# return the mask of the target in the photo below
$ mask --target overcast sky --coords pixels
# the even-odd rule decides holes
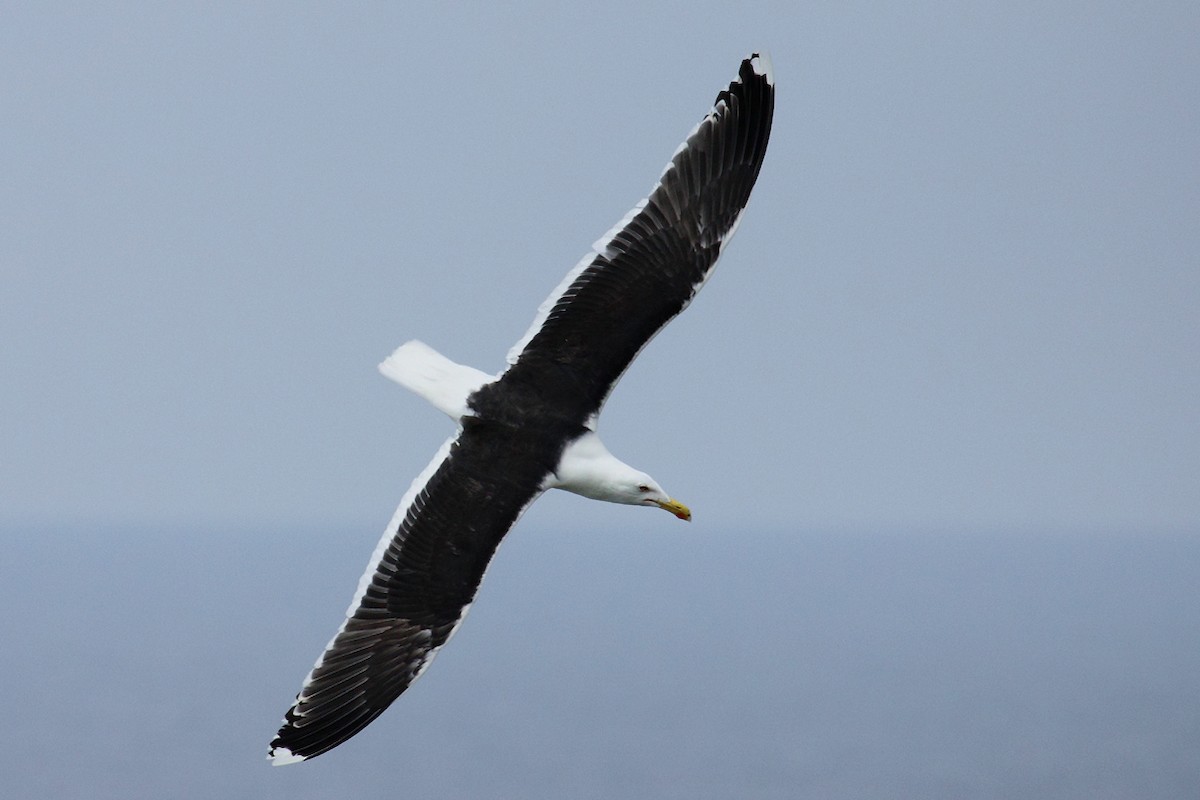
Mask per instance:
[[[1198,784],[1200,457],[1200,7],[1194,3],[595,3],[591,4],[213,3],[78,4],[5,2],[0,18],[0,622],[1,783],[17,797],[412,796],[611,797],[1180,797]],[[555,492],[536,503],[497,559],[469,622],[417,687],[351,743],[309,765],[270,770],[262,756],[283,712],[339,620],[362,566],[404,491],[453,428],[441,414],[380,376],[375,365],[404,340],[419,338],[460,362],[494,372],[563,274],[639,199],[749,51],[769,50],[779,86],[772,143],[742,226],[698,300],[642,353],[611,398],[600,428],[611,449],[693,508],[694,522]]]
[[[0,44],[0,522],[379,526],[452,427],[441,415],[379,376],[374,366],[401,342],[418,337],[460,362],[496,371],[543,298],[595,240],[649,189],[671,153],[752,49],[769,50],[779,87],[773,141],[742,227],[703,294],[641,357],[615,392],[601,427],[611,449],[693,507],[697,525],[988,529],[1194,529],[1200,520],[1200,48],[1200,11],[1191,3],[730,4],[467,5],[129,4],[112,9],[47,3],[5,8]],[[627,525],[637,512],[566,496],[543,499],[529,516],[542,526]]]

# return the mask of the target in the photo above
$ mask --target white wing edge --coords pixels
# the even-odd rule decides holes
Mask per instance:
[[[347,620],[352,616],[364,596],[379,565],[399,526],[407,514],[415,499],[447,457],[452,446],[461,432],[461,428],[444,442],[428,465],[411,483],[374,550],[367,566],[359,581],[354,595],[344,615]],[[267,757],[275,767],[304,761],[306,757],[294,754],[288,748],[280,747],[271,749]],[[320,656],[303,680],[300,695],[311,684],[314,672],[323,664],[325,655],[348,624],[344,620],[322,651]],[[429,655],[422,667],[422,671],[432,659],[434,652]],[[281,721],[286,724],[286,717]],[[293,707],[299,702],[299,697]]]
[[[534,320],[521,339],[510,348],[506,358],[508,365],[515,365],[521,353],[544,324],[550,312],[581,273],[600,255],[604,254],[609,244],[646,206],[650,197],[662,184],[662,178],[673,166],[675,157],[687,147],[689,141],[705,121],[712,117],[723,103],[717,103],[690,131],[674,152],[645,198],[641,200],[599,239],[592,245],[592,249],[571,269],[550,294],[539,306]],[[749,59],[756,74],[763,75],[769,84],[774,85],[773,74],[770,60],[765,52],[755,54]],[[740,216],[723,241],[728,240],[736,230],[737,224],[740,220]],[[701,285],[708,280],[707,274]]]
[[[364,596],[385,553],[413,502],[448,456],[450,449],[461,433],[461,427],[444,442],[429,464],[414,480],[406,492],[374,550],[345,614],[347,620],[352,616]],[[453,638],[466,618],[473,604],[469,603],[464,606],[458,619],[441,645],[429,651],[410,683],[415,682],[428,668],[442,648]],[[293,753],[288,747],[278,747],[270,750],[267,757],[273,766],[283,766],[305,761],[307,757]],[[344,620],[302,682],[301,692],[311,684],[313,674],[323,663],[325,656],[347,624]],[[552,484],[553,474],[546,476],[538,490],[522,508],[514,521],[513,526],[528,509]],[[494,554],[480,578],[480,588],[495,558]],[[286,717],[281,721],[286,723]]]
[[[375,548],[368,564],[358,583],[356,591],[346,611],[347,619],[352,616],[367,591],[375,572],[400,525],[416,498],[449,455],[450,449],[461,433],[460,426],[451,437],[445,440],[428,464],[409,486]]]

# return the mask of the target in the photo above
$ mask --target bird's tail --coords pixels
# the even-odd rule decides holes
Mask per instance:
[[[469,413],[467,398],[484,384],[494,381],[495,377],[473,368],[455,363],[420,341],[413,340],[401,345],[379,365],[380,373],[430,402],[436,408],[457,421]]]

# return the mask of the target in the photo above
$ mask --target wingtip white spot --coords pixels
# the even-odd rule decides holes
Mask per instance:
[[[750,58],[751,69],[757,74],[764,77],[769,85],[774,85],[774,79],[772,63],[768,53],[764,51],[753,54]]]
[[[301,762],[307,759],[305,756],[295,754],[286,747],[279,747],[270,749],[268,757],[271,761],[272,766],[284,766]]]

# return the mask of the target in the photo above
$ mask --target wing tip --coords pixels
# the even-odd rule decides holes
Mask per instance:
[[[309,757],[294,753],[289,748],[280,746],[270,748],[267,758],[271,761],[271,766],[284,766],[305,761]]]
[[[765,78],[767,84],[774,87],[774,81],[773,66],[769,54],[765,51],[760,51],[751,54],[746,60],[754,73]]]

